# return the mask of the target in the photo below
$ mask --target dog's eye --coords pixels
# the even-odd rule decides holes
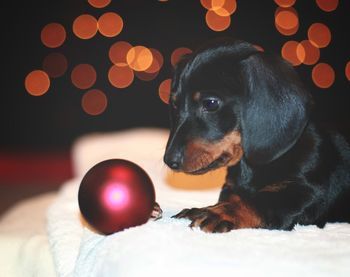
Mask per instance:
[[[212,98],[207,98],[202,101],[202,105],[204,110],[209,112],[213,112],[217,110],[218,110],[219,106],[219,104],[220,104],[218,99]]]

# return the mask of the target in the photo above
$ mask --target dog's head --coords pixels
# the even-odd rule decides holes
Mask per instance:
[[[171,168],[175,170],[193,174],[200,174],[222,166],[234,165],[242,159],[246,159],[248,163],[257,165],[269,163],[282,155],[292,147],[301,135],[308,121],[311,97],[305,90],[293,68],[280,58],[259,51],[251,44],[241,41],[231,41],[217,43],[197,51],[180,61],[176,68],[172,83],[172,91],[169,99],[171,130],[164,158],[165,163]]]

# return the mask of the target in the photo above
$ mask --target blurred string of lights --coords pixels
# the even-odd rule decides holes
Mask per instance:
[[[141,45],[132,46],[128,41],[116,41],[109,47],[108,56],[111,63],[107,76],[110,84],[116,88],[121,89],[129,87],[136,77],[142,81],[152,81],[157,77],[164,64],[164,58],[159,50]],[[321,88],[329,88],[335,82],[335,72],[331,65],[320,61],[321,51],[331,43],[332,35],[330,30],[326,24],[319,22],[315,22],[309,26],[306,39],[299,42],[290,39],[281,46],[281,56],[294,66],[304,65],[312,66],[311,77],[315,85]],[[81,107],[87,114],[95,116],[103,113],[108,106],[108,99],[105,92],[99,89],[93,88],[97,78],[97,73],[92,64],[75,64],[70,75],[72,83],[75,87],[84,91],[81,102]],[[90,40],[98,33],[107,38],[113,38],[118,36],[123,30],[125,22],[119,14],[110,11],[103,13],[98,19],[89,14],[83,14],[76,17],[71,27],[74,35],[83,40]],[[25,78],[25,88],[30,95],[37,96],[43,95],[49,91],[51,84],[51,79],[61,77],[67,72],[68,62],[63,53],[53,52],[45,57],[42,64],[42,68],[31,71]],[[237,10],[237,0],[199,0],[202,7],[206,9],[205,23],[212,31],[221,32],[228,29],[231,24],[231,17]],[[276,30],[282,35],[289,38],[298,32],[300,24],[298,13],[294,6],[296,0],[271,0],[277,4],[274,19]],[[61,24],[54,22],[46,25],[41,31],[41,41],[47,48],[56,49],[63,45],[67,38],[66,28]],[[338,6],[338,0],[314,0],[321,11],[329,13],[335,11]],[[160,83],[158,91],[159,97],[164,103],[168,103],[171,83],[171,79],[166,79]],[[170,57],[170,64],[174,67],[183,55],[191,53],[191,49],[184,47],[174,49]],[[106,8],[113,0],[87,0],[88,4],[97,9]],[[350,81],[350,60],[345,65],[345,76]],[[262,52],[262,46],[255,45]],[[168,0],[157,0],[162,3]]]

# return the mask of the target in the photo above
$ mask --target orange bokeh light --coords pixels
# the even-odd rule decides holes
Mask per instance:
[[[123,20],[117,13],[111,12],[107,12],[100,16],[98,20],[98,29],[101,34],[107,37],[113,37],[119,35],[123,28]]]
[[[200,0],[201,5],[206,9],[208,10],[212,8],[212,0]]]
[[[159,96],[162,101],[167,104],[169,103],[170,94],[171,90],[171,85],[172,79],[167,79],[163,81],[162,81],[159,87]]]
[[[275,25],[285,30],[290,30],[295,28],[299,23],[298,15],[295,9],[293,8],[278,8],[275,13]]]
[[[125,65],[126,66],[113,65],[109,70],[108,74],[108,78],[110,82],[114,87],[121,88],[125,88],[129,86],[133,82],[134,78],[134,73],[132,69],[129,66]]]
[[[218,14],[214,11],[212,10],[208,10],[205,17],[206,22],[209,28],[213,30],[213,31],[217,31],[217,32],[226,30],[230,25],[231,23],[231,17],[229,16],[222,16]]]
[[[293,6],[295,4],[296,0],[274,0],[277,5],[281,7],[285,7],[284,8]]]
[[[144,71],[148,69],[151,65],[153,61],[153,56],[151,51],[147,48],[143,46],[136,46],[131,48],[128,52],[126,57],[128,65],[134,70],[137,71]]]
[[[97,32],[97,22],[96,18],[92,16],[87,14],[84,14],[79,16],[74,20],[73,25],[73,33],[78,37],[82,39],[89,39],[93,37],[94,37]]]
[[[103,8],[110,4],[111,2],[111,0],[88,0],[88,3],[92,6],[96,8]]]
[[[214,11],[217,14],[221,16],[227,16],[231,15],[236,11],[237,7],[237,5],[236,0],[212,0],[211,3],[211,7],[210,9]]]
[[[105,94],[100,90],[96,89],[92,89],[85,93],[82,98],[81,104],[83,109],[87,114],[92,115],[98,115],[104,112],[107,106],[107,98]]]
[[[324,11],[329,12],[333,11],[337,8],[339,1],[337,0],[316,0],[318,7]]]
[[[56,48],[62,45],[64,42],[66,38],[66,33],[65,29],[61,24],[57,23],[49,23],[42,29],[41,34],[41,40],[44,45],[50,48]]]
[[[154,73],[158,73],[163,65],[164,60],[162,55],[158,50],[153,48],[149,48],[149,49],[152,53],[153,59],[151,64],[150,67],[145,70],[146,75],[154,75]],[[153,79],[157,76],[155,74],[155,76]],[[150,77],[152,76],[147,76]]]
[[[46,93],[48,90],[50,86],[50,81],[49,77],[47,73],[41,70],[34,70],[27,75],[25,79],[25,88],[30,95],[36,96],[40,96]]]
[[[335,79],[335,72],[333,68],[328,64],[324,63],[318,63],[312,70],[312,79],[316,86],[320,87],[321,88],[328,88],[334,83]]]
[[[118,41],[111,46],[109,50],[109,57],[112,63],[117,64],[115,65],[123,66],[127,65],[127,62],[126,57],[128,52],[132,47],[133,46],[129,43],[125,41]]]
[[[73,70],[72,69],[71,78],[72,82],[77,88],[82,89],[87,89],[94,85],[96,81],[96,72],[93,66],[89,64],[80,64],[76,66],[75,66]]]
[[[178,63],[182,56],[192,53],[192,50],[188,48],[184,47],[181,47],[174,50],[171,55],[171,65],[175,67],[177,63]]]
[[[68,63],[66,58],[63,54],[59,53],[52,53],[48,55],[44,58],[43,65],[42,64],[43,69],[50,77],[55,78],[62,76],[66,71],[68,66]]]
[[[309,27],[308,32],[308,38],[311,43],[315,46],[319,48],[323,48],[325,47],[330,43],[331,39],[331,33],[328,27],[325,25],[321,23],[314,23]]]
[[[287,41],[283,46],[281,50],[281,54],[284,59],[288,61],[294,66],[300,65],[305,57],[305,51],[303,54],[303,47],[299,48],[299,51],[297,52],[298,47],[299,43],[296,41]]]
[[[298,44],[297,49],[297,54],[298,58],[303,62],[301,63],[308,65],[312,65],[316,63],[319,60],[320,56],[320,52],[319,48],[315,47],[311,42],[307,40],[303,40],[302,42]]]
[[[345,74],[346,78],[350,81],[350,61],[348,62],[347,63],[345,67]]]

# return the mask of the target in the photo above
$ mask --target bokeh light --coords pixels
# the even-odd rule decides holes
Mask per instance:
[[[153,73],[158,73],[163,65],[164,61],[164,59],[162,55],[158,50],[153,48],[149,48],[150,52],[151,51],[153,59],[152,58],[152,62],[149,68],[146,69],[145,72],[153,75]]]
[[[130,67],[131,68],[136,71],[144,71],[148,69],[151,65],[153,61],[153,56],[151,51],[147,48],[143,46],[136,46],[134,47],[133,47],[128,51],[126,59],[127,59],[127,62]]]
[[[318,62],[318,61],[320,57],[320,52],[319,48],[315,47],[311,42],[307,40],[304,40],[298,44],[297,49],[297,56],[302,63],[308,65],[312,65]]]
[[[281,7],[285,7],[284,8],[293,6],[295,4],[296,0],[274,0],[277,5]]]
[[[79,16],[74,20],[73,25],[73,33],[78,37],[82,39],[89,39],[93,37],[94,37],[97,32],[97,22],[96,18],[88,14],[84,14]]]
[[[87,89],[93,86],[96,81],[96,72],[93,66],[89,64],[80,64],[76,66],[75,66],[73,70],[72,69],[71,78],[72,82],[77,88],[82,89]]]
[[[81,104],[83,109],[87,114],[92,115],[98,115],[104,112],[107,106],[107,98],[105,94],[100,90],[96,89],[92,89],[85,93],[82,98]]]
[[[111,12],[107,12],[100,16],[98,20],[98,29],[101,34],[107,37],[114,37],[118,35],[122,31],[123,27],[123,20],[117,13]]]
[[[218,14],[214,11],[212,10],[208,10],[205,17],[206,22],[209,28],[213,30],[213,31],[217,31],[217,32],[226,30],[230,25],[231,23],[231,17],[229,16],[222,16]]]
[[[211,3],[211,8],[209,9],[213,10],[216,13],[221,16],[227,16],[231,15],[236,11],[237,7],[237,5],[236,0],[212,0]]]
[[[316,0],[318,7],[324,11],[329,12],[333,11],[337,8],[339,1],[337,0]]]
[[[175,67],[177,63],[178,63],[182,56],[192,53],[192,50],[188,48],[184,47],[181,47],[174,50],[171,55],[171,65]]]
[[[54,78],[61,77],[66,71],[68,66],[68,62],[66,58],[63,54],[59,53],[52,53],[48,55],[47,55],[43,61],[42,65],[43,69],[50,77]]]
[[[312,70],[312,79],[316,86],[320,87],[321,88],[328,88],[334,83],[335,79],[335,72],[334,70],[329,64],[325,63],[318,63]]]
[[[287,30],[285,31],[294,30],[298,27],[299,23],[298,15],[295,9],[290,7],[291,8],[277,8],[276,12],[275,13],[275,26],[280,28],[282,30]]]
[[[50,86],[50,81],[49,77],[47,73],[41,70],[34,70],[28,74],[25,79],[25,88],[30,95],[36,96],[40,96],[46,93],[48,90]]]
[[[308,38],[311,43],[315,46],[319,48],[323,48],[327,46],[330,43],[331,39],[331,33],[329,29],[325,24],[319,23],[314,23],[309,27],[308,32]]]
[[[127,65],[127,62],[126,57],[128,52],[132,47],[133,46],[129,43],[125,41],[118,41],[111,46],[109,50],[109,57],[112,63],[117,64],[115,65],[123,66]]]
[[[137,78],[143,81],[149,81],[153,80],[157,77],[159,72],[149,73],[146,71],[135,71],[134,73]]]
[[[163,81],[162,81],[159,87],[159,96],[162,101],[167,104],[169,103],[170,94],[171,90],[171,85],[172,79],[167,79]]]
[[[45,26],[44,27],[41,32],[41,40],[44,45],[50,48],[56,48],[62,45],[64,42],[66,38],[66,33],[65,29],[62,24],[56,23],[50,23]]]
[[[111,2],[111,0],[88,0],[88,3],[92,6],[96,8],[103,8],[110,4]]]
[[[350,61],[348,61],[345,67],[345,75],[348,81],[349,80],[350,82]]]
[[[299,51],[297,52],[298,47],[299,43],[296,41],[290,40],[292,41],[288,41],[282,46],[281,53],[282,57],[289,62],[294,66],[300,65],[304,59],[305,57],[305,52],[303,52],[304,47],[299,48]]]
[[[109,82],[115,87],[118,88],[125,88],[129,86],[133,82],[134,78],[134,73],[132,69],[128,66],[124,65],[125,66],[113,64],[109,70],[108,75]]]

